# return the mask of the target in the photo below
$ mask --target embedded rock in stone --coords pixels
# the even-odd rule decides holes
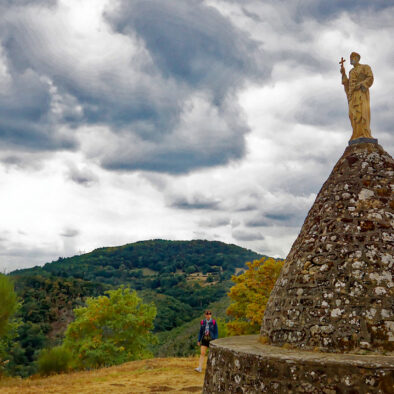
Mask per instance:
[[[394,261],[393,254],[394,202],[393,198],[394,180],[394,160],[378,144],[358,143],[347,148],[319,193],[289,254],[280,276],[273,290],[265,312],[261,333],[261,338],[275,345],[291,344],[296,347],[308,349],[318,348],[330,352],[341,352],[362,349],[384,352],[394,350],[394,318],[393,305],[394,285],[393,281]]]

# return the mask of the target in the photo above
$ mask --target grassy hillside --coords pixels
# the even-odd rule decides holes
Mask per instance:
[[[92,393],[96,394],[117,393],[201,393],[205,374],[195,372],[194,369],[198,363],[198,358],[192,357],[190,358],[169,358],[142,360],[126,363],[118,366],[91,371],[85,371],[53,376],[48,378],[8,379],[0,380],[0,393],[5,394],[48,394]]]

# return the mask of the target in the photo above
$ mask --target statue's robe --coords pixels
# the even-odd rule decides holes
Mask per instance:
[[[349,77],[348,79],[345,73],[342,77],[342,83],[344,86],[348,101],[349,107],[349,116],[353,130],[351,140],[363,137],[372,138],[370,127],[370,104],[369,89],[374,80],[371,68],[367,65],[357,64],[349,73]]]

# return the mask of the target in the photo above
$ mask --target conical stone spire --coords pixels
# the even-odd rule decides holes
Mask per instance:
[[[309,349],[318,348],[323,351],[334,352],[354,351],[361,348],[381,352],[394,351],[393,278],[394,263],[393,252],[394,203],[393,199],[394,177],[394,160],[379,145],[370,143],[357,143],[347,148],[320,191],[288,256],[284,267],[268,302],[261,330],[261,339],[274,345],[290,344],[295,347]]]

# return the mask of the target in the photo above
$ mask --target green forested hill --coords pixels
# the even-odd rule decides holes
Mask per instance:
[[[62,277],[73,277],[86,280],[91,280],[114,285],[129,283],[136,288],[160,287],[161,283],[156,280],[146,280],[147,277],[164,277],[168,274],[191,274],[195,272],[224,274],[228,279],[236,267],[243,267],[245,262],[260,258],[261,255],[251,251],[232,244],[226,244],[221,242],[200,240],[185,241],[150,240],[152,241],[142,241],[117,247],[100,248],[88,253],[67,258],[60,258],[56,261],[46,264],[42,267],[36,267],[12,272],[11,275],[29,275],[33,273],[41,275],[50,275]]]
[[[61,258],[44,266],[14,271],[10,275],[14,277],[21,296],[30,300],[29,292],[34,293],[39,305],[44,304],[41,308],[54,308],[46,305],[57,303],[58,295],[51,294],[58,286],[47,285],[46,290],[37,290],[43,286],[37,284],[38,279],[59,283],[64,279],[70,278],[88,283],[97,283],[107,288],[117,287],[121,285],[128,285],[139,292],[141,297],[147,302],[153,302],[157,307],[157,316],[155,322],[155,332],[169,330],[191,320],[205,307],[212,302],[216,301],[225,295],[230,286],[230,279],[236,268],[244,267],[246,261],[262,258],[259,254],[235,245],[214,241],[195,240],[189,241],[150,240],[138,242],[117,247],[100,248],[88,253],[67,258]],[[61,310],[60,315],[70,316],[69,311],[74,304],[71,300],[79,297],[69,296],[69,303]],[[50,320],[42,318],[49,314],[42,309],[41,319],[49,324]],[[31,313],[27,317],[32,320],[35,314]],[[90,292],[85,292],[83,296],[91,296]]]
[[[101,248],[88,253],[67,258],[61,258],[44,266],[15,271],[10,274],[15,282],[16,290],[23,304],[19,314],[22,323],[19,329],[19,337],[9,350],[11,357],[8,366],[10,373],[27,376],[35,371],[35,361],[39,352],[43,347],[55,345],[61,338],[67,325],[73,318],[72,309],[83,304],[86,297],[102,295],[105,290],[125,285],[137,290],[145,302],[153,302],[157,308],[157,315],[154,323],[156,333],[171,332],[164,337],[167,344],[171,342],[170,337],[179,335],[179,331],[171,331],[200,316],[203,309],[224,297],[232,284],[230,278],[237,268],[245,267],[245,262],[261,258],[259,254],[235,245],[200,240],[190,241],[177,241],[151,240],[115,247]]]

